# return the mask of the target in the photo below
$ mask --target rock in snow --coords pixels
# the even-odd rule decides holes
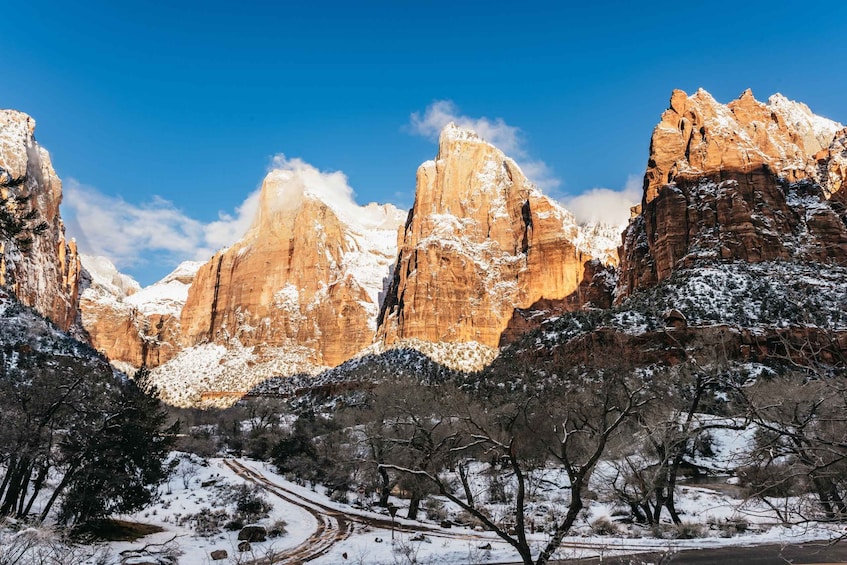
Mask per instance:
[[[640,288],[648,287],[668,278],[673,271],[701,259],[758,261],[789,260],[847,263],[847,194],[841,189],[847,160],[845,145],[846,131],[842,125],[812,114],[806,106],[774,94],[766,104],[757,101],[749,90],[727,105],[720,104],[702,89],[690,97],[677,89],[652,136],[641,211],[631,222],[626,233],[617,292],[619,301]]]

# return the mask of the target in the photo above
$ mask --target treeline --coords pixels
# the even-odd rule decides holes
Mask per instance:
[[[37,521],[44,521],[57,506],[58,523],[77,526],[99,518],[140,509],[151,501],[158,485],[168,474],[166,458],[175,440],[176,424],[166,426],[168,415],[155,397],[142,390],[138,381],[116,378],[107,363],[92,363],[82,359],[6,346],[0,352],[0,469],[3,473],[0,485],[0,516],[29,517],[40,498]]]
[[[589,499],[601,497],[627,510],[629,520],[654,528],[666,523],[685,526],[675,498],[682,478],[709,471],[695,464],[712,453],[715,436],[731,437],[742,433],[751,440],[745,457],[734,469],[748,498],[770,506],[786,524],[806,520],[847,521],[847,384],[841,359],[824,366],[800,365],[789,355],[768,366],[727,361],[720,344],[701,345],[700,352],[671,367],[630,368],[616,365],[613,353],[592,369],[521,362],[504,356],[485,374],[433,383],[406,377],[395,379],[385,374],[378,385],[292,413],[280,400],[254,399],[226,412],[202,415],[183,446],[211,453],[223,449],[272,462],[292,480],[325,484],[332,495],[346,501],[354,491],[387,507],[390,494],[400,492],[409,500],[405,515],[415,520],[422,509],[434,520],[446,516],[432,500],[433,493],[447,499],[460,509],[465,519],[493,531],[515,548],[525,563],[547,563],[574,526]],[[549,469],[558,469],[561,484],[545,484],[564,502],[555,519],[541,526],[532,516],[542,474]],[[528,534],[542,527],[547,535],[545,545],[533,560]],[[509,508],[505,516],[492,514],[492,504]]]

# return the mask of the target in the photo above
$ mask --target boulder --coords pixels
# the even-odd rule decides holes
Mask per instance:
[[[265,527],[257,524],[251,524],[242,528],[238,535],[238,540],[250,542],[265,542],[267,535],[267,531]]]

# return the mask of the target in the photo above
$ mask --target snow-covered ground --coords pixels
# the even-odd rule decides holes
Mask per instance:
[[[339,542],[326,542],[326,552],[309,562],[316,565],[357,564],[388,565],[408,563],[448,564],[504,563],[520,561],[515,550],[492,533],[456,526],[444,530],[433,520],[415,522],[404,519],[406,501],[392,497],[392,503],[399,506],[393,542],[391,527],[374,524],[375,519],[387,525],[389,515],[353,493],[347,505],[330,500],[319,485],[300,486],[277,474],[269,463],[238,459],[230,464],[239,464],[265,481],[264,499],[271,505],[267,516],[256,522],[268,528],[284,520],[286,534],[251,544],[249,551],[239,551],[238,530],[221,529],[200,535],[195,517],[206,516],[222,509],[231,510],[225,495],[229,486],[243,485],[246,480],[221,458],[206,460],[185,454],[174,454],[180,464],[168,483],[160,487],[160,498],[154,505],[138,513],[116,518],[160,526],[164,530],[133,542],[113,542],[100,547],[88,561],[108,564],[149,562],[149,555],[144,559],[128,557],[131,551],[146,547],[155,554],[167,546],[169,555],[176,555],[180,565],[196,565],[244,563],[269,556],[283,557],[298,548],[314,546],[314,532],[328,522],[326,517],[336,513],[352,524]],[[617,523],[615,535],[597,535],[590,525],[615,515],[615,504],[591,500],[572,533],[564,541],[556,557],[561,559],[643,552],[673,552],[685,549],[778,543],[785,544],[839,537],[838,528],[813,523],[780,527],[764,506],[733,498],[730,489],[683,485],[678,492],[678,507],[684,520],[701,525],[700,537],[693,539],[663,539],[639,525]],[[728,431],[715,438],[719,459],[735,454],[745,438],[733,439]],[[555,515],[560,498],[549,493],[530,507],[535,511]],[[15,534],[0,528],[0,553],[13,542]],[[535,533],[528,536],[536,552],[547,542],[547,534]],[[724,525],[730,522],[744,522],[747,528],[729,537]],[[554,470],[545,470],[546,484],[561,482],[564,478]],[[212,551],[226,550],[226,559],[212,560]],[[321,521],[309,510],[320,509]],[[412,528],[425,528],[424,532],[408,531]],[[503,511],[492,506],[493,513]]]
[[[617,535],[596,535],[590,526],[597,520],[615,514],[615,505],[606,502],[591,501],[572,534],[564,540],[557,558],[602,556],[643,551],[676,551],[688,548],[739,546],[770,543],[793,543],[838,537],[838,529],[812,523],[799,526],[779,526],[763,506],[732,498],[729,490],[694,486],[681,486],[678,496],[678,507],[684,519],[702,525],[701,537],[694,539],[663,539],[654,537],[646,527],[618,523]],[[184,516],[217,508],[220,484],[237,484],[243,481],[222,459],[212,459],[203,466],[196,457],[190,465],[184,460],[171,481],[161,488],[162,497],[155,505],[135,515],[122,518],[161,526],[166,530],[133,543],[123,542],[109,545],[113,554],[152,543],[170,543],[182,552],[178,563],[188,565],[212,563],[210,553],[217,549],[227,550],[229,558],[218,563],[237,563],[293,548],[305,542],[318,526],[315,517],[301,507],[267,492],[266,499],[272,506],[269,517],[259,522],[267,526],[279,519],[287,522],[287,535],[261,543],[254,543],[249,554],[238,553],[237,531],[224,531],[208,537],[199,536],[189,525],[179,523]],[[365,524],[370,519],[388,519],[386,512],[357,503],[355,494],[351,495],[352,505],[334,502],[324,495],[320,486],[310,487],[298,485],[277,474],[269,463],[238,459],[239,463],[282,488],[325,509],[333,509],[362,522],[354,522],[350,535],[329,548],[328,552],[310,562],[320,565],[348,563],[379,564],[414,563],[451,564],[515,562],[519,560],[515,550],[492,533],[457,527],[440,530],[435,522],[423,520],[433,530],[422,534],[396,531],[392,542],[391,528]],[[737,442],[726,434],[715,441],[722,456],[737,452]],[[406,502],[400,499],[391,499],[399,508],[396,526],[420,526],[421,522],[403,520]],[[749,525],[745,531],[730,537],[721,525],[729,521],[742,521]],[[546,534],[536,533],[529,538],[537,552],[547,540]],[[557,499],[551,497],[538,506],[553,515]],[[182,484],[187,474],[189,486]],[[547,476],[551,483],[558,477]]]

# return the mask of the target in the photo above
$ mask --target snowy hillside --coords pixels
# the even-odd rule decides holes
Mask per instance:
[[[187,299],[189,290],[192,280],[203,263],[194,261],[186,261],[177,266],[177,268],[161,280],[138,291],[126,298],[124,302],[146,315],[155,314],[168,314],[178,317]]]

